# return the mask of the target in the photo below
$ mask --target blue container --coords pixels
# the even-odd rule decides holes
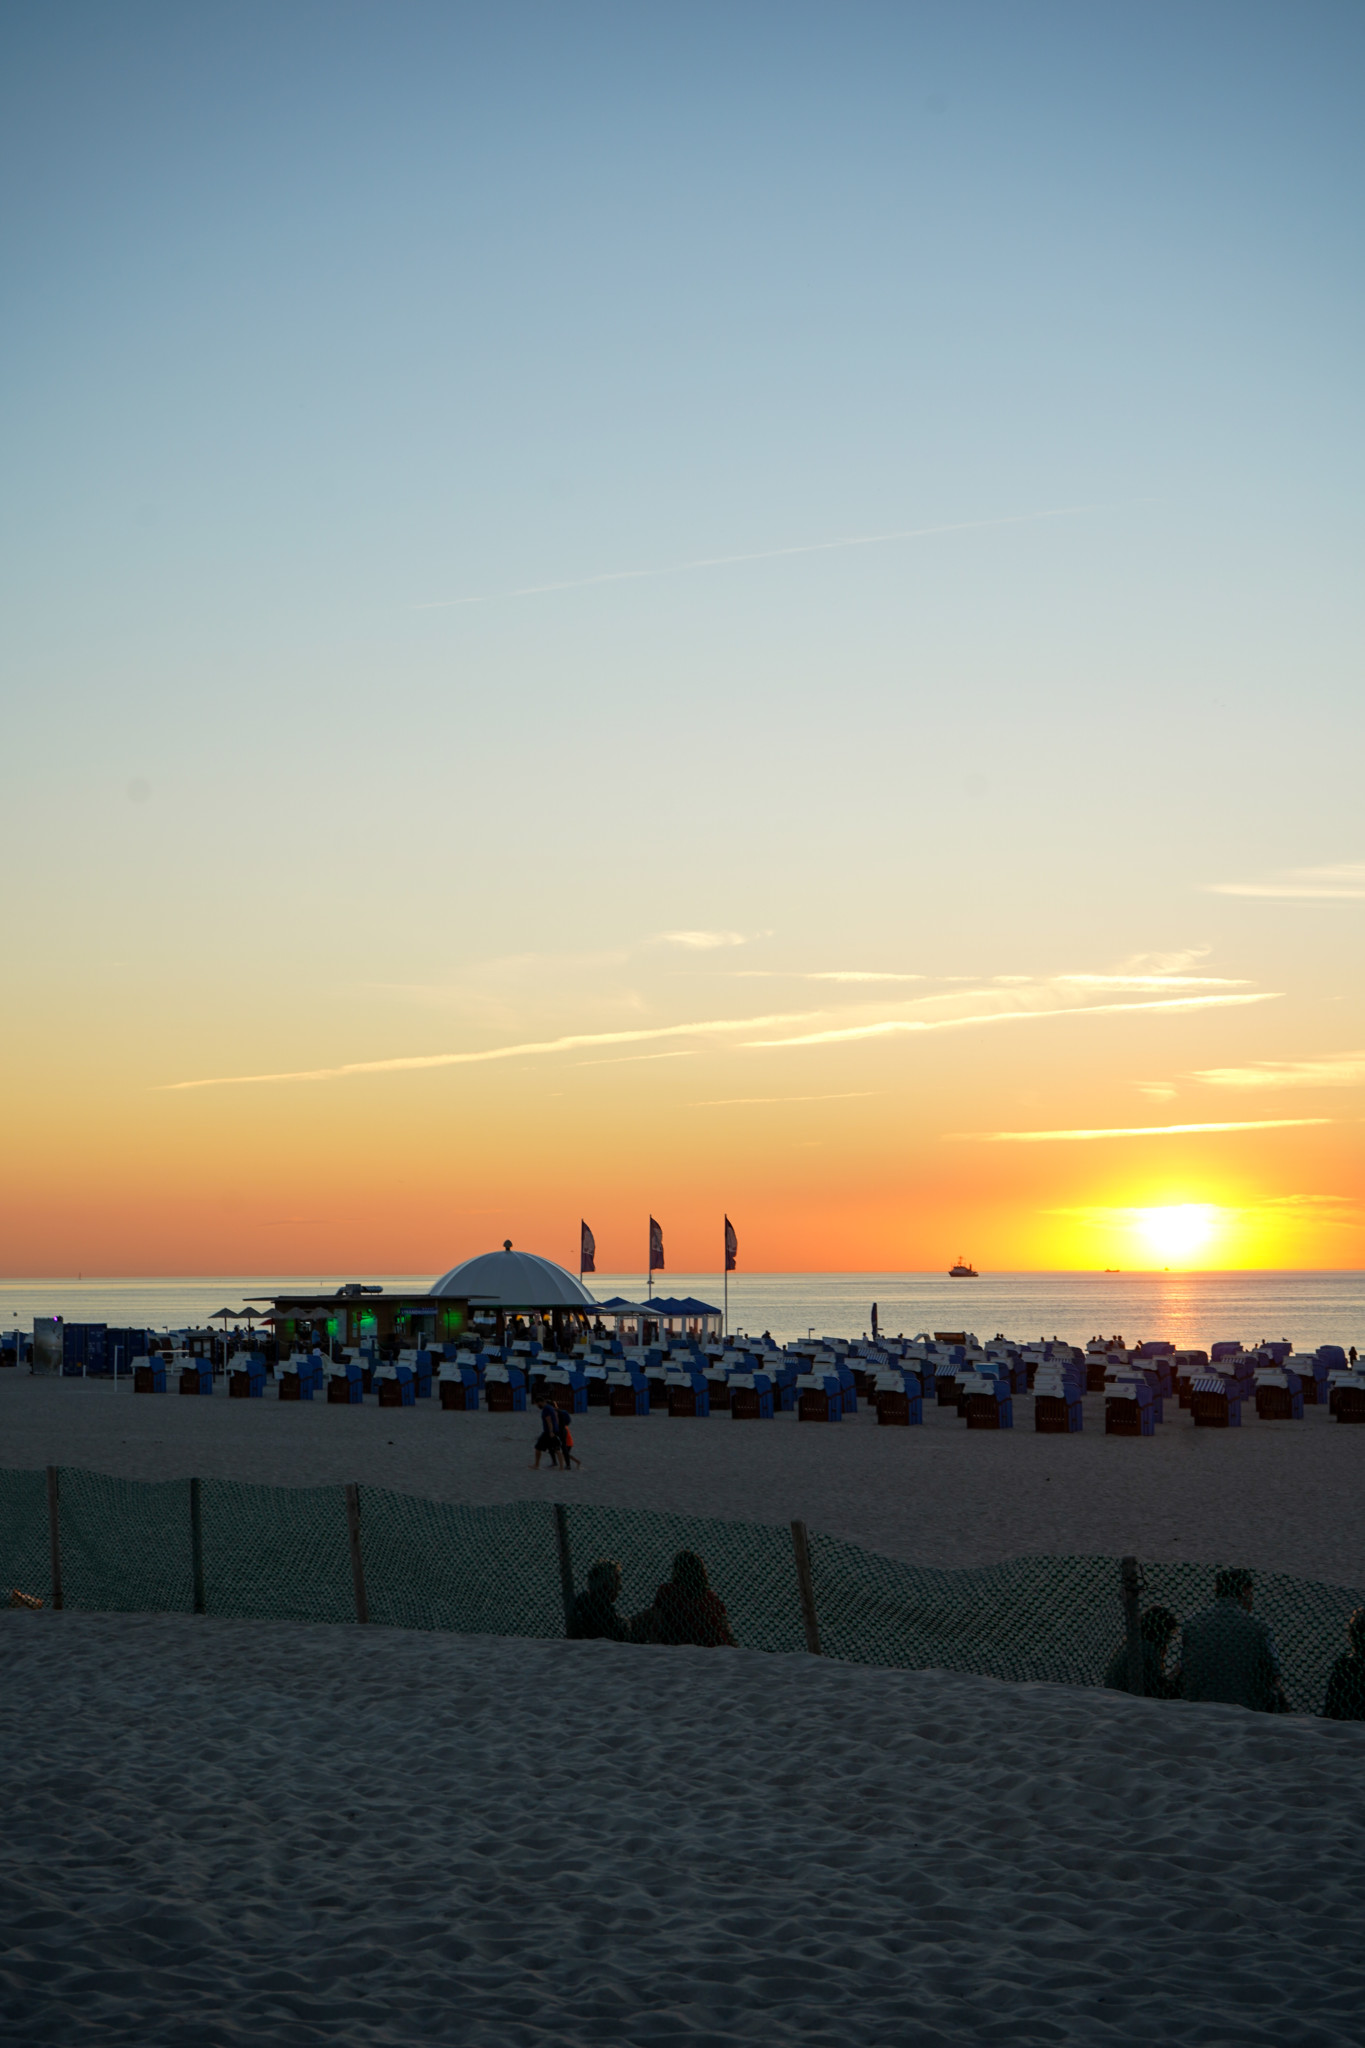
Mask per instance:
[[[63,1376],[80,1376],[85,1373],[102,1374],[106,1369],[106,1324],[80,1324],[67,1322],[63,1326]]]
[[[109,1327],[105,1333],[105,1357],[104,1370],[121,1378],[133,1370],[135,1363],[145,1360],[148,1354],[148,1332],[144,1329]]]

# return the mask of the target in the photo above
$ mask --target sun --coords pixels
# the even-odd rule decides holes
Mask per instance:
[[[1182,1204],[1136,1210],[1134,1220],[1154,1253],[1164,1263],[1189,1259],[1205,1246],[1213,1232],[1215,1221],[1215,1210],[1210,1204]]]

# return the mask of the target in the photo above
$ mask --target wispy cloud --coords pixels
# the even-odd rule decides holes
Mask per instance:
[[[1133,1013],[1165,1013],[1251,1004],[1278,999],[1278,992],[1260,992],[1241,995],[1221,995],[1162,998],[1144,1001],[1004,1009],[973,1015],[943,1018],[892,1019],[863,1025],[834,1028],[772,1040],[747,1041],[751,1047],[766,1049],[805,1047],[866,1039],[1070,1017]]]
[[[1347,863],[1334,865],[1293,869],[1284,872],[1282,878],[1248,882],[1213,883],[1205,885],[1208,892],[1237,897],[1291,900],[1365,900],[1365,863]]]
[[[691,1107],[742,1106],[831,1101],[857,1099],[870,1099],[876,1091],[847,1091],[838,1093],[707,1099],[693,1103]]]
[[[872,970],[822,970],[745,969],[733,971],[735,978],[764,978],[854,984],[897,983],[922,982],[931,977],[918,973]]]
[[[749,942],[746,934],[730,931],[689,930],[675,930],[656,934],[656,942],[678,946],[694,950],[709,950],[739,946]]]
[[[927,978],[923,974],[882,971],[859,970],[826,970],[807,973],[803,978],[815,981],[838,983],[901,983],[922,981]]]
[[[696,1048],[690,1048],[665,1052],[648,1054],[621,1055],[602,1060],[581,1061],[573,1063],[580,1067],[586,1067],[676,1059],[696,1056]]]
[[[462,608],[597,586],[676,575],[734,565],[870,547],[945,534],[986,530],[1080,515],[1100,507],[1079,505],[980,520],[957,522],[851,536],[630,569],[602,572],[586,576],[418,604],[412,609],[422,611]]]
[[[1365,1052],[1350,1052],[1310,1059],[1285,1061],[1261,1060],[1246,1065],[1198,1070],[1192,1078],[1209,1085],[1242,1089],[1267,1089],[1350,1086],[1365,1083]]]
[[[1229,989],[1249,986],[1248,980],[1198,976],[1174,973],[1122,973],[1106,974],[1072,973],[1054,977],[1059,983],[1071,987],[1129,991],[1172,989]]]
[[[414,1055],[348,1063],[312,1069],[194,1079],[163,1084],[162,1092],[180,1092],[207,1088],[303,1082],[323,1082],[366,1074],[407,1072],[541,1056],[589,1047],[768,1028],[804,1021],[815,1013],[807,1012],[756,1018],[714,1020],[602,1033],[570,1034],[555,1039],[474,1050]]]
[[[1179,1135],[1223,1133],[1322,1125],[1334,1120],[1326,1118],[1310,1118],[1186,1123],[1151,1127],[1117,1127],[953,1133],[949,1135],[953,1140],[996,1143],[1086,1142],[1102,1140],[1159,1138]]]
[[[930,981],[958,981],[965,978],[957,975],[897,975],[876,967],[763,967],[735,967],[732,974],[736,981]]]

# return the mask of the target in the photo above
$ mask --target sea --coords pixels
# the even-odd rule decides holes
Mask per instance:
[[[1365,1350],[1365,1273],[1355,1271],[985,1273],[976,1279],[954,1280],[941,1273],[733,1273],[728,1278],[729,1330],[787,1341],[812,1335],[856,1338],[870,1333],[874,1303],[883,1333],[959,1330],[1018,1339],[1056,1336],[1080,1345],[1095,1337],[1122,1337],[1129,1345],[1154,1338],[1205,1349],[1212,1341],[1289,1339],[1301,1350],[1329,1342]],[[357,1275],[238,1275],[197,1277],[0,1280],[0,1329],[31,1331],[35,1318],[62,1315],[66,1320],[162,1330],[202,1326],[223,1308],[235,1311],[272,1294],[330,1291]],[[727,1289],[719,1274],[657,1274],[655,1293],[693,1296],[722,1307]],[[586,1283],[596,1299],[643,1297],[647,1282],[638,1274],[593,1274]],[[436,1275],[364,1275],[393,1292],[424,1291]]]

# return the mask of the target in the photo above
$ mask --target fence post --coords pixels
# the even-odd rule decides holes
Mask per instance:
[[[1145,1694],[1139,1602],[1140,1580],[1139,1564],[1136,1556],[1125,1556],[1121,1561],[1121,1588],[1126,1636],[1128,1692],[1141,1696]]]
[[[801,1608],[808,1652],[817,1656],[822,1655],[806,1526],[803,1520],[793,1519],[791,1528]]]
[[[357,1623],[364,1624],[368,1623],[368,1610],[360,1536],[359,1486],[352,1482],[345,1487],[346,1507]]]
[[[190,1519],[193,1589],[193,1613],[201,1615],[206,1612],[201,1501],[201,1481],[193,1476],[189,1481],[190,1495]]]
[[[566,1509],[563,1503],[555,1503],[553,1508],[557,1551],[566,1629],[572,1625],[574,1598],[574,1580]]]
[[[59,1468],[50,1464],[46,1469],[50,1544],[51,1604],[56,1611],[63,1608],[63,1597],[60,1524]]]

